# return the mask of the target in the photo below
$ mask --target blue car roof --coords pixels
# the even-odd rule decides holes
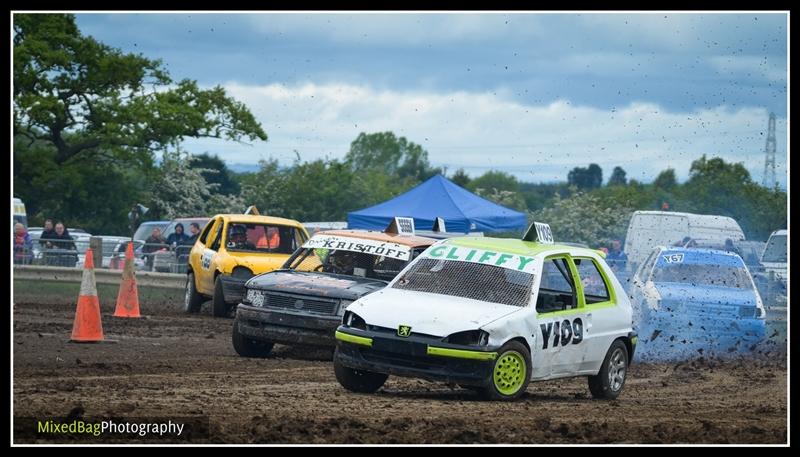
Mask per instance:
[[[734,267],[744,267],[744,262],[738,255],[721,250],[697,248],[679,248],[665,248],[660,253],[656,265],[662,267],[676,266],[682,263],[687,264],[714,265]],[[678,257],[671,259],[668,258],[675,255],[682,255],[682,259],[678,261]]]

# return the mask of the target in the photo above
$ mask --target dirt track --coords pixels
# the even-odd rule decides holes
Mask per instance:
[[[211,435],[196,441],[232,443],[787,443],[787,391],[785,354],[770,354],[757,360],[712,361],[702,360],[678,364],[639,364],[632,366],[623,394],[616,402],[593,401],[583,378],[532,383],[522,400],[513,404],[482,402],[467,390],[411,379],[391,378],[377,395],[357,395],[343,390],[335,380],[327,352],[277,346],[272,358],[260,360],[239,358],[229,342],[232,320],[172,313],[152,314],[141,320],[122,320],[111,317],[111,310],[103,310],[105,336],[116,343],[68,344],[75,308],[16,304],[14,312],[14,415],[43,419],[71,417],[122,417],[129,418],[207,416]],[[15,442],[29,442],[15,432]]]

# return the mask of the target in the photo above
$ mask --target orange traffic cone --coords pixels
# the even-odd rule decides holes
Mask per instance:
[[[104,340],[99,301],[97,293],[93,261],[93,254],[90,247],[85,253],[84,269],[71,338],[71,341],[80,342],[96,342]]]
[[[122,280],[119,291],[114,316],[119,317],[137,318],[141,317],[139,308],[138,293],[134,272],[133,247],[133,243],[129,242],[127,246],[124,266],[122,276]]]

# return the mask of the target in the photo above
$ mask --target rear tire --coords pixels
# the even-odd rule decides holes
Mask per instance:
[[[239,326],[238,320],[233,322],[232,341],[234,348],[239,355],[243,357],[254,358],[264,358],[268,357],[274,347],[274,343],[270,342],[264,342],[250,338],[240,333],[238,328]]]
[[[229,305],[225,302],[224,298],[223,287],[221,277],[220,275],[215,278],[214,287],[213,301],[212,312],[214,317],[227,317],[230,311]]]
[[[388,378],[387,374],[368,372],[370,371],[357,370],[347,367],[341,364],[338,359],[338,348],[334,355],[334,370],[337,381],[346,389],[353,392],[364,393],[373,393],[382,387]]]
[[[628,369],[628,353],[627,348],[623,341],[619,340],[615,340],[610,347],[597,375],[588,377],[589,390],[594,398],[612,400],[617,398],[621,392],[624,385]]]
[[[187,276],[187,280],[184,305],[186,313],[196,313],[200,311],[203,300],[203,297],[197,292],[194,274],[191,271]]]
[[[521,343],[517,341],[512,341],[507,343],[498,351],[498,355],[492,366],[492,373],[489,385],[480,389],[479,393],[482,398],[494,401],[514,401],[521,397],[525,392],[530,381],[531,369],[531,357],[527,348]]]

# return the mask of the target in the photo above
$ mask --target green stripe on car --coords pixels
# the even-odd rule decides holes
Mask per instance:
[[[362,337],[346,333],[339,331],[335,331],[335,337],[337,340],[354,344],[363,345],[371,347],[373,340],[370,338]]]
[[[489,352],[453,349],[431,346],[427,346],[427,355],[478,360],[486,361],[489,360],[494,360],[497,356],[497,352]]]

